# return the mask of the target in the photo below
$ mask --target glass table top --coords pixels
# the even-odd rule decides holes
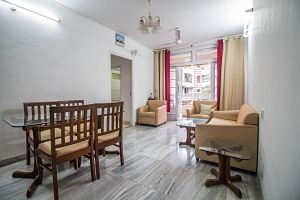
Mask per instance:
[[[222,155],[243,160],[249,160],[250,158],[250,150],[248,146],[229,141],[222,140],[218,139],[210,138],[206,140],[205,140],[203,144],[200,145],[199,149],[203,151],[209,152]]]
[[[176,124],[177,126],[186,127],[190,127],[195,128],[196,126],[196,124],[203,124],[208,122],[208,119],[194,118],[184,118],[182,119],[177,121]]]

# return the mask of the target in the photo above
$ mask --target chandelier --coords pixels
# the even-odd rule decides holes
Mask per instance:
[[[152,0],[148,0],[149,4],[149,12],[148,17],[142,16],[139,21],[139,26],[138,30],[139,30],[144,34],[153,33],[157,33],[157,32],[160,28],[160,17],[156,16],[153,18],[151,15],[151,6]]]

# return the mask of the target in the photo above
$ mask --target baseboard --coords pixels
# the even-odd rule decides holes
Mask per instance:
[[[23,155],[18,156],[11,158],[10,158],[3,160],[0,161],[0,168],[1,168],[8,165],[21,161],[26,159],[26,155],[25,154]]]

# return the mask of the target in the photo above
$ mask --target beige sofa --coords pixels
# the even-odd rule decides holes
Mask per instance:
[[[250,160],[246,160],[241,162],[238,162],[232,159],[231,162],[231,166],[253,172],[257,172],[257,163],[258,141],[258,125],[259,115],[249,104],[245,104],[241,106],[240,110],[226,111],[213,111],[211,118],[207,124],[197,124],[196,128],[195,139],[195,149],[196,159],[199,160],[200,159],[213,162],[218,163],[217,155],[208,156],[205,152],[199,150],[200,145],[208,138],[216,138],[224,140],[232,141],[238,143],[246,145],[250,148],[251,152],[251,156]]]
[[[167,114],[166,101],[162,100],[148,100],[147,105],[138,108],[137,118],[139,118],[137,120],[139,124],[144,124],[153,125],[157,126],[163,123],[167,122]]]
[[[187,114],[187,118],[204,118],[208,119],[210,116],[210,114],[206,113],[201,113],[201,104],[207,105],[211,105],[212,107],[212,111],[216,109],[216,101],[197,100],[195,101],[193,101],[193,105],[192,109],[188,109],[186,110]]]

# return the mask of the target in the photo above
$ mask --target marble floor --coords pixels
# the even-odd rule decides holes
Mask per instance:
[[[210,168],[217,166],[202,162],[196,162],[193,149],[189,147],[178,147],[179,140],[185,140],[185,129],[181,129],[176,126],[174,122],[169,122],[158,127],[142,126],[129,127],[124,129],[124,148],[125,164],[120,166],[119,156],[113,155],[109,155],[100,158],[101,174],[101,178],[95,182],[91,182],[88,160],[84,160],[82,167],[76,170],[68,163],[60,167],[58,177],[59,183],[59,193],[60,199],[70,199],[74,200],[85,199],[106,200],[128,199],[132,200],[143,199],[155,200],[166,199],[166,200],[173,199],[191,200],[202,199],[238,199],[233,192],[224,186],[214,186],[209,188],[205,187],[204,183],[207,178],[214,178],[210,173]],[[26,191],[33,179],[28,179],[12,178],[11,174],[16,170],[30,169],[30,166],[26,166],[25,160],[11,165],[0,168],[0,199],[26,199]],[[257,181],[257,177],[249,173],[237,171],[243,177],[243,182],[235,183],[241,190],[243,195],[243,199],[261,199],[261,195]],[[45,169],[43,184],[38,187],[31,199],[36,200],[53,199],[52,180],[52,176]]]

